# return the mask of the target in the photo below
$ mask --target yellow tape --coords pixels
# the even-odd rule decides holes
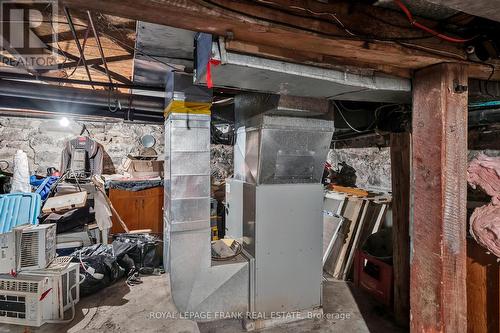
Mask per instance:
[[[164,116],[168,118],[168,115],[172,113],[191,114],[211,115],[210,106],[211,108],[211,103],[201,102],[189,102],[172,100],[169,104],[164,111]]]

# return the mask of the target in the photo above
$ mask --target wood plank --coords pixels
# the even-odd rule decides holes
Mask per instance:
[[[353,276],[353,264],[356,251],[362,247],[369,236],[379,230],[385,215],[387,204],[377,202],[377,197],[373,198],[369,198],[363,199],[365,202],[362,214],[361,215],[360,220],[349,254],[343,274],[343,279],[347,280],[349,278]]]
[[[365,202],[365,201],[359,198],[349,197],[347,202],[341,215],[345,218],[344,225],[347,231],[345,237],[344,242],[339,252],[337,261],[335,266],[332,272],[333,277],[336,279],[344,279],[343,274],[347,260],[347,257],[352,244],[352,241],[360,222],[360,215],[362,212]]]
[[[97,11],[114,15],[196,31],[208,32],[216,35],[228,37],[233,40],[301,52],[303,56],[309,52],[358,62],[367,66],[380,66],[397,67],[405,69],[419,69],[430,65],[448,61],[466,61],[466,55],[461,45],[455,45],[445,42],[436,43],[431,49],[427,44],[416,41],[399,42],[361,39],[355,36],[348,36],[334,24],[309,17],[301,18],[296,16],[290,21],[291,16],[281,10],[267,7],[255,2],[228,1],[206,2],[163,0],[110,0],[106,1],[94,0],[83,1],[79,0],[64,0],[62,4],[72,7]],[[484,79],[488,78],[492,72],[491,67],[483,64],[471,64],[471,76]],[[345,25],[357,30],[363,25],[366,30],[378,31],[370,23],[349,20],[350,14],[341,17]],[[333,13],[340,12],[347,13],[348,5],[344,2],[338,4],[331,4],[324,8],[326,12]],[[303,8],[308,8],[309,2],[302,0],[299,2]],[[500,77],[500,71],[496,71],[492,78]],[[382,9],[379,14],[393,12],[393,11]],[[365,7],[372,12],[373,6]]]
[[[413,216],[412,246],[410,288],[411,328],[412,332],[465,332],[467,327],[466,280],[466,200],[467,189],[466,176],[467,152],[467,93],[456,91],[456,85],[467,86],[467,68],[461,65],[448,63],[430,67],[416,72],[413,94],[412,132]]]
[[[393,201],[392,199],[393,243],[393,261],[394,283],[394,312],[396,320],[400,325],[409,326],[410,302],[410,235],[409,231],[410,205],[410,197],[411,137],[409,133],[393,133],[390,138],[391,156],[392,189]]]
[[[467,331],[470,333],[500,333],[500,267],[497,262],[497,258],[491,254],[487,254],[485,249],[475,242],[472,238],[467,238]]]

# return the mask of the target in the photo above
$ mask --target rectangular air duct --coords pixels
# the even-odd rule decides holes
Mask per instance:
[[[164,251],[164,265],[170,272],[170,281],[172,297],[179,312],[226,312],[235,311],[246,312],[248,308],[248,261],[241,255],[235,260],[214,264],[211,259],[210,198],[210,122],[211,90],[192,84],[192,76],[178,73],[169,73],[167,81],[167,102],[165,126],[165,160]]]
[[[393,77],[379,73],[363,74],[355,73],[347,69],[343,70],[329,69],[274,60],[233,52],[225,48],[225,40],[221,38],[213,42],[210,34],[200,33],[196,38],[195,83],[204,85],[210,82],[215,87],[236,88],[241,90],[286,95],[342,100],[401,103],[407,103],[411,101],[411,83],[409,79]]]

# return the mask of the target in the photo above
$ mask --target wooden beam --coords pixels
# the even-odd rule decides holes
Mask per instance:
[[[466,177],[467,155],[467,92],[462,91],[467,85],[467,69],[461,64],[440,64],[416,72],[413,93],[412,133],[413,217],[411,271],[410,285],[411,327],[412,332],[465,332],[467,327],[466,280],[466,200],[467,188]]]
[[[70,59],[74,61],[78,61],[79,57],[67,52],[54,47],[49,46],[48,44],[48,48],[57,53]],[[118,73],[111,71],[109,71],[111,77],[117,81],[126,84],[130,84],[132,83],[130,79]],[[106,73],[105,69],[101,66],[97,64],[93,65],[89,67],[99,72],[104,74]]]
[[[468,62],[463,46],[442,41],[430,40],[391,41],[360,37],[351,35],[336,22],[332,15],[324,15],[320,18],[307,11],[301,16],[283,9],[265,6],[260,2],[219,0],[215,1],[133,0],[110,0],[106,1],[96,0],[63,0],[63,5],[83,9],[89,9],[100,12],[189,30],[206,32],[221,36],[225,36],[237,41],[299,52],[302,57],[310,53],[326,55],[342,66],[342,61],[350,62],[354,61],[365,66],[384,66],[409,70],[413,70],[444,62]],[[380,24],[376,25],[368,19],[362,21],[350,19],[350,6],[347,1],[329,4],[315,4],[315,9],[331,14],[341,20],[345,26],[364,34],[368,31],[376,31],[381,35]],[[487,79],[500,78],[500,70],[493,73],[491,66],[471,63],[471,75],[476,78]],[[365,11],[371,12],[376,11],[379,18],[392,20],[395,15],[394,11],[366,6]],[[298,0],[293,2],[302,8],[312,8],[314,2],[305,0]],[[389,29],[386,24],[385,32],[390,37],[395,36],[397,31],[393,28]],[[402,30],[408,35],[408,29]]]
[[[394,291],[394,312],[396,320],[402,326],[409,327],[410,301],[410,233],[409,229],[410,221],[410,182],[411,160],[411,138],[410,133],[392,133],[390,137],[391,166],[392,182],[392,193],[393,249]]]

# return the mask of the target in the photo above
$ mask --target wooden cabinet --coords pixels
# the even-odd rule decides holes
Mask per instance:
[[[130,230],[147,229],[151,229],[153,233],[158,234],[161,238],[163,235],[163,199],[164,191],[163,187],[156,187],[139,191],[133,191],[114,189],[110,189],[109,194],[110,200],[117,211]],[[110,233],[120,233],[124,231],[117,220],[113,216],[113,225]]]

